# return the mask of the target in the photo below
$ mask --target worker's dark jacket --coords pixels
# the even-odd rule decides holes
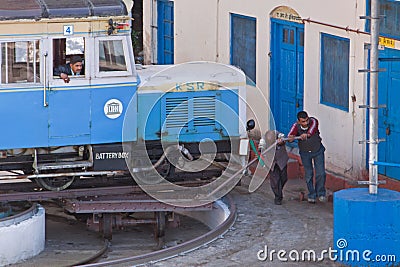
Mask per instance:
[[[301,135],[306,133],[311,135],[309,138],[305,140],[299,140],[298,143],[299,148],[300,152],[316,152],[320,149],[322,142],[320,141],[322,141],[318,127],[318,121],[315,117],[310,117],[309,120],[310,120],[308,129],[304,130],[301,127],[297,122],[293,124],[290,131],[288,135],[300,136]]]
[[[56,76],[60,76],[62,72],[70,76],[71,74],[72,76],[72,70],[70,66],[70,64],[64,64],[66,65],[61,65],[54,69],[53,75]],[[83,67],[80,73],[80,75],[84,75],[84,67]]]

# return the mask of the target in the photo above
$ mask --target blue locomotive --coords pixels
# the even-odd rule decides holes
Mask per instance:
[[[71,185],[75,178],[126,174],[137,163],[140,167],[140,155],[134,154],[140,145],[144,145],[147,158],[158,167],[161,159],[169,166],[163,175],[168,175],[173,160],[162,157],[168,144],[177,144],[176,148],[187,157],[195,157],[207,152],[199,149],[201,142],[213,141],[215,153],[228,153],[239,154],[240,140],[247,137],[243,124],[246,115],[245,98],[245,76],[240,70],[220,64],[203,62],[194,62],[171,67],[144,66],[142,70],[136,70],[130,34],[130,1],[111,0],[107,1],[95,0],[76,2],[72,5],[55,0],[27,0],[23,2],[13,1],[8,8],[0,10],[0,122],[2,126],[0,146],[0,179],[27,178],[50,190],[62,190]],[[68,78],[55,71],[60,66],[73,69],[77,57],[81,68],[79,72],[67,73]],[[122,144],[128,144],[128,150]]]

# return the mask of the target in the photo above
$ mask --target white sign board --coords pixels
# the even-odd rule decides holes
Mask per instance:
[[[74,34],[74,29],[73,25],[64,25],[64,36],[69,36]]]

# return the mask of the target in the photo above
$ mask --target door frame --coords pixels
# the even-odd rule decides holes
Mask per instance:
[[[382,108],[378,110],[378,130],[379,138],[385,138],[384,142],[379,143],[378,148],[378,161],[389,164],[388,166],[382,165],[378,165],[378,173],[395,179],[400,180],[400,172],[397,177],[397,172],[398,166],[390,166],[391,163],[400,164],[400,162],[394,162],[393,158],[388,158],[391,154],[390,149],[396,146],[390,141],[394,142],[393,138],[386,134],[385,127],[393,126],[393,121],[388,121],[389,113],[394,113],[393,109],[400,109],[395,105],[391,105],[389,100],[392,96],[391,94],[395,89],[392,85],[392,78],[400,79],[400,72],[394,73],[392,75],[392,67],[391,62],[400,62],[400,50],[394,49],[386,48],[379,52],[379,67],[387,70],[384,72],[380,72],[378,81],[379,85],[378,97],[379,101],[379,105],[386,105],[386,108]],[[367,134],[369,131],[369,122],[368,120],[367,129]],[[365,166],[369,166],[368,161]],[[368,91],[368,100],[369,98],[369,89]],[[369,155],[369,148],[368,150],[367,149]],[[369,121],[369,116],[367,118]]]
[[[294,62],[295,74],[296,94],[293,99],[296,115],[298,111],[303,110],[304,102],[304,30],[304,24],[296,22],[271,18],[271,31],[270,46],[271,50],[269,54],[270,58],[270,106],[275,119],[275,124],[278,131],[282,131],[283,130],[278,120],[281,120],[280,105],[282,98],[280,97],[281,91],[279,85],[273,77],[279,75],[280,63],[273,59],[279,58],[281,46],[280,46],[282,35],[279,30],[284,26],[286,26],[294,28],[296,32],[294,39],[296,48],[296,61]],[[303,33],[302,46],[298,35],[301,32]],[[299,61],[299,51],[302,55],[302,66]],[[292,120],[296,120],[296,116]],[[288,125],[289,130],[291,125]],[[287,135],[287,132],[283,133]]]
[[[157,64],[174,64],[174,2],[167,0],[157,0]],[[166,28],[167,23],[166,22],[165,13],[166,7],[170,7],[168,6],[172,6],[171,16],[171,20],[168,20],[172,31],[172,35],[166,35]],[[167,59],[166,52],[171,53],[171,59]],[[166,50],[166,43],[171,46],[170,50]]]
[[[90,62],[94,61],[93,55],[88,48],[88,40],[92,37],[82,36],[85,42],[84,61],[85,74],[80,77],[74,77],[70,79],[69,83],[65,83],[62,79],[53,76],[53,68],[58,66],[53,66],[53,39],[66,38],[65,36],[55,36],[46,40],[50,52],[47,57],[47,74],[49,78],[47,88],[47,100],[48,120],[48,134],[49,146],[70,145],[79,143],[84,144],[90,143],[91,133],[91,78]]]

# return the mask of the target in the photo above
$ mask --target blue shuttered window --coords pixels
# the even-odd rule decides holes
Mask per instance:
[[[399,21],[400,15],[400,2],[392,0],[379,0],[379,11],[382,16],[380,23],[380,35],[397,38],[400,37],[400,19]],[[371,5],[371,0],[367,0],[367,15],[370,15]],[[366,31],[370,33],[370,21],[366,19]]]
[[[238,67],[244,71],[247,76],[251,81],[248,81],[248,83],[252,84],[256,82],[256,18],[235,14],[231,14],[231,64]]]
[[[349,39],[347,39],[323,33],[321,35],[321,103],[340,109],[347,111],[349,110],[349,67],[350,45]]]

